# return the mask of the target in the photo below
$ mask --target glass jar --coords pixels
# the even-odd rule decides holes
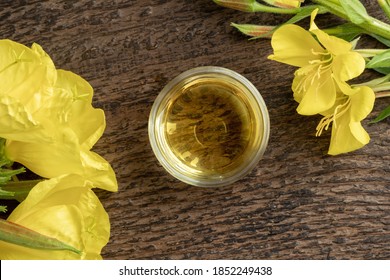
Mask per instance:
[[[242,178],[254,168],[262,157],[268,142],[270,126],[267,108],[261,95],[251,82],[241,75],[223,67],[207,66],[191,69],[179,75],[165,86],[155,100],[150,113],[148,130],[151,147],[161,165],[172,175],[183,182],[196,186],[207,187],[228,185]]]

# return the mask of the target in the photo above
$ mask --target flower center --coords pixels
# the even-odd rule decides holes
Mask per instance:
[[[296,88],[299,93],[306,93],[307,89],[320,79],[320,77],[326,75],[326,72],[331,71],[331,68],[333,59],[333,55],[327,51],[321,52],[317,52],[312,49],[311,52],[315,55],[319,57],[319,59],[309,61],[309,65],[312,66],[309,71],[302,71],[302,73],[298,73],[298,75],[306,75],[299,83]]]

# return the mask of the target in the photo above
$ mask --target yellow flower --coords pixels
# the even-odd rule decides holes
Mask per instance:
[[[107,190],[114,191],[118,188],[114,172],[107,161],[91,151],[92,147],[103,134],[105,127],[105,117],[103,111],[92,107],[93,90],[89,83],[77,75],[70,72],[56,69],[53,62],[40,46],[34,43],[31,48],[9,40],[0,40],[0,52],[1,56],[0,67],[0,127],[0,138],[7,139],[5,153],[9,160],[21,163],[40,176],[47,178],[51,178],[70,173],[82,175],[96,186]]]
[[[35,115],[50,136],[50,140],[44,142],[37,139],[33,142],[7,140],[5,150],[7,158],[11,160],[22,164],[35,173],[46,178],[53,178],[65,174],[78,174],[92,182],[94,186],[111,191],[117,191],[117,183],[114,171],[108,162],[103,158],[90,150],[104,132],[105,126],[105,116],[102,110],[93,108],[91,104],[93,94],[93,90],[87,81],[74,73],[58,69],[56,83],[53,89],[54,94],[40,109]]]
[[[59,251],[32,249],[4,242],[0,242],[0,259],[101,259],[101,249],[108,243],[110,232],[109,218],[98,198],[89,187],[91,186],[80,177],[76,175],[68,175],[41,182],[32,189],[28,196],[11,214],[8,219],[10,221],[50,237],[55,238],[81,251],[81,255],[71,251],[63,250]]]
[[[295,100],[299,103],[297,110],[299,114],[306,115],[312,115],[320,113],[332,108],[336,101],[336,92],[338,87],[345,87],[345,82],[360,75],[365,70],[365,62],[363,57],[356,52],[352,51],[352,44],[336,37],[330,36],[321,30],[315,25],[314,20],[318,10],[312,12],[310,32],[305,30],[297,25],[291,24],[284,25],[275,31],[271,42],[275,53],[268,58],[284,63],[295,66],[300,67],[295,73],[295,77],[293,81],[292,88]],[[314,39],[313,34],[317,37],[318,41]]]
[[[369,135],[361,125],[361,121],[372,111],[375,100],[375,95],[372,89],[366,86],[351,88],[344,88],[344,93],[338,91],[338,97],[334,106],[326,112],[323,112],[324,117],[317,127],[317,137],[321,134],[324,129],[326,130],[333,121],[331,140],[328,153],[331,155],[335,155],[350,152],[360,148],[369,143],[370,139]]]

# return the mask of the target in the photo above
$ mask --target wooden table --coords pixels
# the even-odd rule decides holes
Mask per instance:
[[[112,0],[54,1],[0,1],[1,36],[29,45],[34,42],[40,43],[53,59],[57,67],[78,73],[90,82],[95,89],[94,106],[105,109],[107,122],[106,132],[94,149],[111,163],[117,174],[119,189],[118,193],[97,192],[111,218],[111,240],[102,253],[105,259],[390,259],[390,120],[373,125],[367,123],[390,103],[388,99],[377,100],[374,111],[363,123],[372,138],[368,146],[355,152],[333,157],[327,155],[330,132],[315,138],[315,128],[321,117],[298,116],[290,87],[295,69],[266,59],[272,52],[269,40],[251,41],[229,26],[230,22],[267,24],[272,25],[283,22],[290,17],[270,14],[249,14],[222,8],[208,0]],[[270,141],[264,157],[254,170],[242,180],[232,185],[219,188],[202,188],[189,186],[173,178],[160,166],[149,145],[147,128],[150,109],[157,95],[167,82],[185,70],[204,65],[224,66],[243,74],[259,89],[268,107],[271,123]],[[365,1],[370,14],[384,18],[375,0]],[[320,27],[328,27],[339,20],[331,16],[319,16],[317,22]],[[377,42],[363,36],[360,47],[382,47]],[[363,78],[367,79],[375,77],[375,73],[367,71]],[[304,21],[301,26],[308,27],[308,21]]]

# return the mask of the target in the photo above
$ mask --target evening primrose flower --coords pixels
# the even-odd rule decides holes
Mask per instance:
[[[318,9],[312,11],[311,20],[310,32],[294,24],[287,24],[282,26],[274,32],[271,43],[275,54],[269,56],[270,59],[294,66],[300,67],[295,73],[295,77],[293,81],[292,88],[294,94],[294,98],[299,104],[297,110],[299,114],[306,115],[314,115],[325,111],[333,107],[336,101],[336,92],[338,87],[345,87],[347,81],[360,75],[365,70],[365,62],[363,57],[358,53],[352,50],[352,44],[336,37],[330,36],[318,28],[314,22]],[[314,39],[313,34],[317,37],[318,41]]]
[[[94,186],[111,191],[117,191],[117,183],[114,171],[106,160],[90,150],[102,135],[105,128],[105,118],[103,110],[94,108],[91,104],[93,94],[93,90],[89,83],[79,76],[69,71],[58,70],[56,83],[53,88],[54,93],[51,99],[36,113],[36,117],[50,133],[51,141],[37,141],[33,142],[6,140],[5,153],[8,159],[22,164],[35,173],[45,178],[52,178],[69,173],[78,174],[92,182]]]
[[[7,221],[9,221],[27,228],[49,237],[54,238],[79,250],[81,254],[68,250],[52,250],[34,249],[0,241],[0,259],[58,259],[62,260],[71,259],[101,259],[101,249],[108,243],[110,232],[110,227],[109,218],[98,198],[90,188],[90,184],[77,175],[67,175],[43,181],[35,186],[30,192],[26,199],[12,212]]]
[[[361,86],[363,87],[351,88],[344,92],[338,92],[338,97],[334,106],[326,112],[321,113],[324,116],[317,127],[317,136],[321,135],[322,131],[327,129],[332,122],[332,131],[330,144],[328,153],[331,155],[335,155],[350,152],[358,149],[369,143],[370,137],[361,124],[361,121],[372,111],[375,100],[375,95],[372,89],[366,86]]]
[[[38,44],[33,44],[31,48],[9,40],[0,40],[0,54],[2,58],[0,62],[0,78],[2,82],[0,86],[0,138],[7,139],[5,150],[5,155],[9,160],[21,163],[35,173],[45,178],[51,178],[70,173],[82,175],[96,186],[107,190],[114,191],[118,188],[114,172],[109,163],[91,150],[93,146],[102,135],[106,125],[103,111],[92,107],[93,90],[89,83],[77,75],[67,71],[56,69],[51,59]]]

